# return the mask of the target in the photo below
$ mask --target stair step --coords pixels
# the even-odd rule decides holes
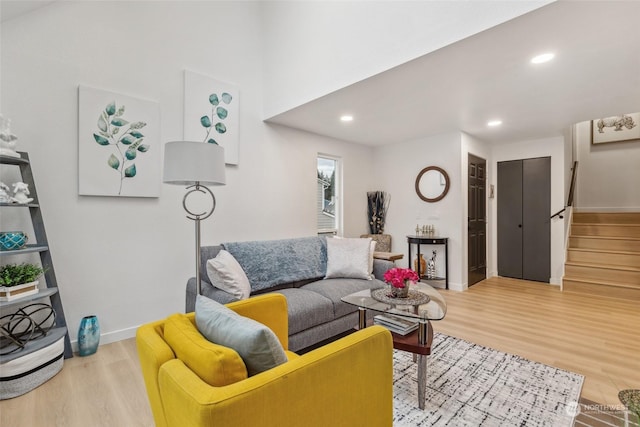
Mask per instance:
[[[614,282],[596,281],[568,278],[563,278],[563,291],[568,292],[573,292],[597,296],[618,298],[635,301],[640,301],[640,289],[627,287]]]
[[[563,290],[603,297],[613,297],[640,301],[640,212],[573,212],[572,221],[567,251],[567,259],[565,265],[565,275],[563,279]]]
[[[640,289],[640,267],[618,266],[611,266],[589,263],[571,262],[567,261],[565,264],[565,278],[590,280],[598,282],[602,281],[615,283],[629,287]]]
[[[583,223],[573,223],[571,227],[571,236],[592,236],[615,237],[629,237],[640,238],[640,224],[605,224]]]
[[[616,251],[596,249],[585,249],[569,248],[567,252],[567,261],[574,262],[596,264],[601,264],[613,266],[623,266],[636,267],[640,266],[640,252],[626,251]]]
[[[619,251],[640,252],[640,238],[609,237],[595,236],[569,236],[569,248],[590,249],[608,250]]]
[[[612,224],[640,224],[640,212],[573,212],[573,223],[589,223]]]

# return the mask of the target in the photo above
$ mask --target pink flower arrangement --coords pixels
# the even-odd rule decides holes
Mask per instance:
[[[398,267],[390,269],[384,273],[384,280],[392,286],[396,288],[403,288],[408,285],[408,282],[417,282],[419,278],[417,273],[411,269],[407,268],[396,268]]]

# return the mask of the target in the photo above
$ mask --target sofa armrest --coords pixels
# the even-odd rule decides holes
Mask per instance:
[[[375,278],[380,279],[378,280],[385,281],[383,276],[385,272],[395,266],[394,262],[386,260],[376,259],[374,257],[374,266],[373,271]]]
[[[201,280],[201,291],[203,295],[222,304],[226,304],[237,300],[237,298],[229,293],[221,290],[213,286],[211,283]],[[185,313],[193,312],[195,310],[196,290],[196,280],[194,276],[188,280],[186,288]]]
[[[202,381],[179,360],[171,360],[161,367],[159,375],[160,392],[169,426],[250,426],[258,423],[262,426],[290,426],[303,424],[307,427],[341,425],[391,426],[393,414],[392,383],[393,379],[392,360],[393,355],[391,334],[386,329],[379,326],[372,326],[308,353],[267,371],[230,385],[218,388],[209,386]]]

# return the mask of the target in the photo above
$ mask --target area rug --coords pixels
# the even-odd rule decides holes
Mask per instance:
[[[528,360],[518,356],[501,352],[439,333],[434,333],[432,353],[429,357],[425,409],[419,410],[417,399],[417,365],[413,362],[412,353],[394,350],[394,426],[452,427],[473,426],[546,426],[553,427],[572,426],[575,406],[578,401],[584,379],[581,375]]]

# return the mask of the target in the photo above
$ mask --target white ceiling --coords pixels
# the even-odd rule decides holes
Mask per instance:
[[[521,141],[562,135],[571,124],[600,117],[640,111],[640,1],[597,2],[559,1],[439,50],[268,119],[268,121],[343,140],[376,146],[456,131],[462,131],[482,140],[497,143]],[[556,56],[553,61],[535,66],[529,63],[531,56],[552,50]],[[355,119],[349,123],[339,122],[339,116],[349,112]],[[503,120],[503,126],[488,128],[485,123],[494,119]]]
[[[0,23],[27,13],[51,3],[57,0],[0,0]]]

